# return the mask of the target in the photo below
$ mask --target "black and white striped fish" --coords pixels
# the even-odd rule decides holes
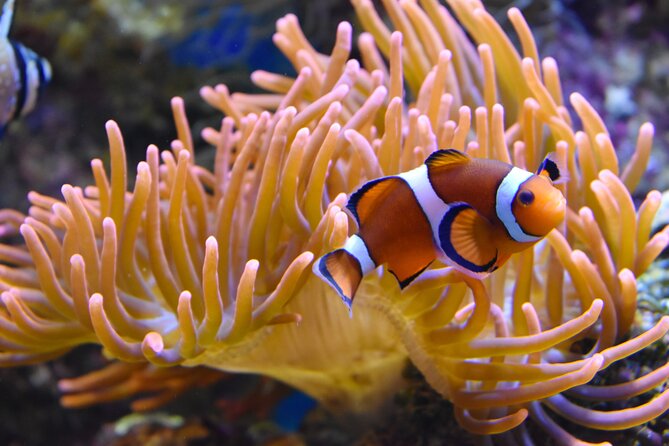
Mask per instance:
[[[14,0],[5,0],[0,17],[0,134],[4,131],[5,127],[13,120],[26,115],[34,108],[41,90],[50,81],[52,73],[50,64],[46,59],[38,55],[33,51],[20,43],[12,40],[8,37],[13,18]]]

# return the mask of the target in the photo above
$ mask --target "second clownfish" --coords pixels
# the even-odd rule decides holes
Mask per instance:
[[[313,271],[335,289],[349,309],[362,278],[378,266],[385,263],[403,289],[437,258],[464,273],[477,278],[483,278],[504,264],[512,254],[526,249],[544,237],[564,219],[566,202],[562,194],[553,184],[561,178],[560,169],[550,155],[543,161],[536,174],[497,160],[472,158],[459,150],[448,149],[432,152],[423,165],[410,171],[369,181],[351,195],[346,207],[358,223],[358,233],[349,237],[343,247],[326,254],[314,263]]]

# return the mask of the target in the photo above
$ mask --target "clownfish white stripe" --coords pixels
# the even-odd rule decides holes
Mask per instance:
[[[423,211],[429,222],[432,230],[432,235],[436,246],[439,246],[439,227],[444,216],[450,207],[437,195],[430,181],[428,174],[428,167],[425,163],[419,167],[398,175],[401,178],[408,184],[414,194],[419,205]]]
[[[348,238],[343,248],[346,251],[356,258],[360,265],[363,276],[376,268],[376,265],[370,256],[366,245],[363,239],[356,234],[355,234]]]
[[[514,199],[522,184],[530,178],[533,174],[517,167],[513,167],[502,181],[497,190],[495,207],[497,215],[505,227],[511,237],[518,242],[535,242],[541,238],[533,235],[526,234],[518,223],[512,208]]]

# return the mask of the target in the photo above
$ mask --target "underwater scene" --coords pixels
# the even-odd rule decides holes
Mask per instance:
[[[0,445],[82,445],[399,446],[408,445],[669,445],[669,252],[669,2],[662,0],[238,0],[0,0],[0,411]]]

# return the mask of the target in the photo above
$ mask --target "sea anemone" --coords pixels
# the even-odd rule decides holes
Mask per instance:
[[[603,369],[660,339],[669,329],[668,316],[640,335],[627,338],[635,322],[636,280],[669,242],[669,232],[649,233],[661,196],[653,190],[637,208],[630,195],[643,175],[652,144],[653,126],[642,125],[635,154],[622,170],[607,130],[585,98],[574,92],[568,98],[584,130],[577,129],[563,100],[557,65],[552,58],[540,60],[530,30],[517,8],[508,12],[521,44],[522,57],[480,1],[448,0],[453,14],[435,0],[382,2],[396,31],[391,32],[369,0],[352,1],[364,31],[357,39],[362,61],[350,58],[354,33],[349,23],[340,23],[332,55],[319,54],[309,45],[293,15],[279,19],[274,41],[296,68],[297,78],[265,72],[253,73],[253,82],[271,93],[258,95],[231,94],[223,84],[201,89],[202,98],[225,115],[219,129],[205,129],[201,136],[217,150],[213,169],[194,163],[194,145],[181,98],[171,101],[178,136],[168,151],[150,145],[129,191],[123,139],[115,122],[106,124],[112,164],[108,175],[99,159],[91,162],[95,185],[83,189],[65,185],[62,200],[31,193],[29,217],[13,211],[0,211],[1,233],[7,237],[20,232],[25,244],[1,244],[0,364],[7,366],[45,361],[83,343],[101,343],[107,356],[136,366],[114,365],[105,372],[61,383],[69,406],[89,404],[97,391],[112,398],[143,390],[162,392],[170,386],[150,386],[150,375],[162,369],[179,390],[197,383],[182,368],[191,366],[204,380],[213,379],[201,366],[231,372],[253,372],[279,379],[309,394],[334,411],[370,413],[381,407],[401,384],[401,371],[409,357],[434,389],[454,404],[457,421],[472,433],[499,434],[520,426],[529,415],[562,444],[576,441],[546,410],[593,429],[624,429],[657,418],[669,405],[668,391],[636,407],[602,413],[579,401],[590,399],[626,400],[660,386],[669,375],[667,366],[626,383],[600,387],[588,384]],[[546,153],[554,151],[570,177],[561,186],[569,205],[566,222],[534,247],[513,257],[501,270],[482,282],[465,276],[445,265],[435,265],[403,291],[383,267],[363,280],[350,316],[333,291],[309,271],[314,256],[342,246],[354,225],[343,209],[347,195],[366,180],[414,168],[436,149],[449,147],[534,170]],[[153,407],[164,400],[159,397],[143,406]],[[135,375],[134,387],[122,385]]]

